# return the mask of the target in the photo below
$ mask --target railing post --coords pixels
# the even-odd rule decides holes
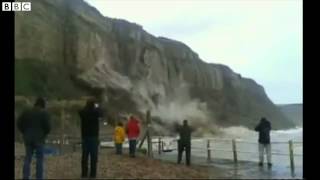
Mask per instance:
[[[207,161],[210,162],[211,160],[211,154],[210,145],[210,141],[208,138],[207,143]]]
[[[152,150],[152,142],[151,127],[151,117],[150,110],[147,110],[146,116],[147,124],[147,141],[148,153],[148,157],[153,157]]]
[[[236,143],[235,139],[232,139],[232,144],[233,154],[234,162],[237,163],[238,162],[237,157]]]
[[[164,149],[164,141],[162,141],[161,144],[161,150],[163,153]]]
[[[61,130],[60,141],[59,141],[60,143],[59,144],[60,152],[62,155],[63,151],[64,136],[65,130],[64,132],[65,126],[65,101],[62,101],[62,105],[61,116],[61,128],[60,126]]]
[[[161,146],[161,137],[159,137],[158,140],[158,153],[160,156],[161,153],[161,149],[162,151]]]
[[[289,148],[290,162],[291,171],[294,172],[294,167],[295,169],[294,165],[294,161],[293,148],[293,143],[291,139],[289,142]]]

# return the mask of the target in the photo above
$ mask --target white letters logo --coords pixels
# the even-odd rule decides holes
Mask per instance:
[[[31,2],[2,2],[2,11],[31,11]]]
[[[2,2],[2,11],[11,11],[11,2]]]

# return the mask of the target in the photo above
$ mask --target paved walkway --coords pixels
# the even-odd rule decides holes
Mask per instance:
[[[209,168],[210,178],[237,179],[302,179],[302,168],[296,168],[295,173],[291,173],[290,167],[283,167],[275,165],[270,169],[265,165],[264,167],[259,167],[256,162],[241,161],[236,165],[230,160],[213,160],[212,162],[208,163],[206,159],[201,157],[192,157],[191,160],[192,163],[197,165],[206,166]],[[159,159],[172,162],[176,162],[177,156],[174,154],[165,154],[160,156],[156,153],[154,156]]]

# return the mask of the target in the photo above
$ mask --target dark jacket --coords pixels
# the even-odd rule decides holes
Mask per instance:
[[[19,129],[23,136],[23,138],[26,144],[44,144],[45,139],[51,129],[50,122],[50,117],[48,112],[40,108],[36,107],[33,108],[28,110],[27,110],[22,113],[18,119],[17,125]]]
[[[103,117],[102,116],[102,112],[101,109],[92,107],[85,107],[85,108],[79,111],[79,113],[81,121],[81,135],[82,139],[87,138],[98,138],[99,134],[99,118]]]
[[[178,129],[180,140],[179,138],[179,143],[182,145],[190,145],[191,143],[191,135],[192,131],[193,131],[189,125],[184,125],[179,128]]]
[[[255,131],[259,132],[259,143],[266,144],[270,144],[270,139],[271,123],[269,121],[265,120],[261,120],[259,124],[256,126]]]

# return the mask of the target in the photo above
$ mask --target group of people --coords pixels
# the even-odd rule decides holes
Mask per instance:
[[[124,143],[125,139],[126,135],[127,136],[129,143],[129,153],[130,157],[135,157],[135,155],[137,140],[140,134],[140,131],[139,120],[135,117],[131,115],[129,118],[127,125],[124,127],[122,122],[120,120],[117,124],[115,128],[114,133],[113,140],[114,138],[116,154],[122,154],[122,144]]]
[[[36,155],[36,179],[43,179],[44,149],[45,139],[51,130],[50,115],[46,109],[46,102],[44,98],[38,98],[35,103],[33,108],[23,111],[18,118],[17,122],[18,130],[22,133],[26,152],[23,167],[23,179],[30,179],[30,166],[34,152]],[[98,151],[100,142],[99,141],[99,126],[103,113],[94,99],[89,99],[86,103],[85,107],[79,111],[79,114],[81,122],[81,141],[82,147],[81,170],[81,177],[86,178],[86,177],[95,178],[97,171]],[[132,115],[128,119],[126,126],[124,128],[122,122],[119,120],[115,129],[113,138],[115,143],[116,154],[122,154],[122,145],[127,135],[129,142],[129,151],[130,157],[135,157],[135,155],[137,140],[140,134],[140,130],[139,119]],[[90,174],[88,168],[88,161],[90,157]]]
[[[259,167],[263,166],[264,160],[264,151],[266,151],[267,159],[267,164],[269,168],[272,166],[271,159],[271,148],[270,139],[271,123],[264,117],[262,117],[260,121],[256,127],[255,126],[255,131],[259,132],[259,136],[258,140],[259,144],[258,148],[259,152]],[[181,163],[182,155],[183,151],[185,151],[186,159],[186,165],[190,166],[191,150],[191,134],[193,130],[188,124],[188,120],[184,120],[183,122],[183,126],[178,128],[179,137],[178,144],[178,158],[177,163],[179,164]]]
[[[45,110],[46,106],[46,101],[42,98],[38,98],[35,103],[33,108],[24,111],[18,118],[17,126],[23,137],[26,152],[23,167],[23,179],[30,179],[30,166],[34,152],[36,155],[36,179],[43,179],[43,168],[44,148],[45,140],[51,129],[49,113]],[[102,111],[99,107],[94,99],[89,99],[84,108],[79,111],[79,115],[81,120],[82,159],[81,160],[81,177],[84,178],[88,177],[92,178],[96,178],[99,143],[99,123],[103,115]],[[113,139],[115,143],[115,150],[116,154],[122,154],[122,146],[127,135],[129,143],[129,153],[130,157],[135,157],[135,155],[137,140],[140,134],[140,130],[139,119],[132,115],[128,119],[128,121],[124,127],[123,122],[118,121],[114,131]],[[268,166],[271,167],[271,154],[270,137],[271,123],[264,118],[262,118],[259,124],[256,126],[255,130],[259,132],[259,157],[260,159],[259,166],[263,166],[263,158],[264,148],[267,152],[267,156]],[[178,164],[180,164],[182,159],[182,154],[185,150],[186,158],[186,164],[190,166],[191,148],[191,134],[193,130],[188,124],[188,120],[184,120],[183,125],[176,129],[178,131],[180,138],[178,141]],[[90,173],[88,173],[88,160],[90,156]]]

